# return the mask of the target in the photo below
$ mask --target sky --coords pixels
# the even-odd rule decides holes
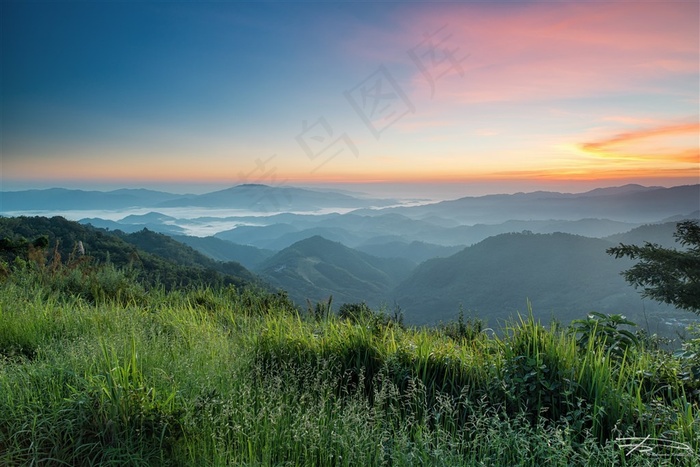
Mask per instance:
[[[574,192],[629,183],[666,186],[700,183],[700,47],[699,2],[537,2],[261,2],[9,2],[2,2],[2,66],[1,99],[2,190],[55,187],[90,188],[146,187],[179,192],[201,192],[242,183],[305,186],[336,186],[410,191],[419,185],[432,192],[499,193],[545,189]]]

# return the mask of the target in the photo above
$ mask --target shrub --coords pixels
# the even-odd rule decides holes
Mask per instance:
[[[627,350],[639,344],[638,337],[629,330],[620,328],[622,326],[628,326],[633,327],[637,325],[633,322],[628,320],[623,316],[618,314],[608,315],[596,312],[590,312],[586,319],[572,321],[569,332],[576,336],[577,343],[582,350],[586,350],[592,342],[594,346],[600,346],[616,358],[621,358]]]

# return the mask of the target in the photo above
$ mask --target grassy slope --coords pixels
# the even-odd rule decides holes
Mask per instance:
[[[531,321],[514,323],[502,339],[479,332],[466,340],[437,330],[407,329],[370,320],[357,323],[335,319],[312,321],[298,316],[281,297],[228,288],[168,293],[155,291],[137,301],[105,300],[92,304],[59,291],[53,293],[31,268],[14,272],[0,284],[0,464],[141,465],[697,465],[692,453],[700,450],[700,406],[675,375],[681,371],[679,359],[645,348],[631,348],[621,358],[613,358],[601,344],[581,348],[562,331],[545,329]],[[626,457],[619,438],[649,436],[653,454],[677,457],[652,457],[638,450]],[[661,443],[678,443],[665,449]]]

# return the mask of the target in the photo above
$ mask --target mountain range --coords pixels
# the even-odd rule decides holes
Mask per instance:
[[[433,324],[453,320],[460,309],[471,315],[494,321],[503,320],[517,313],[528,313],[528,301],[537,316],[545,320],[553,318],[565,322],[580,318],[590,311],[624,314],[633,319],[659,327],[670,317],[676,316],[671,307],[644,300],[619,274],[633,263],[628,260],[616,259],[606,254],[606,249],[621,243],[634,243],[641,237],[660,240],[665,245],[678,246],[673,240],[674,222],[643,227],[604,239],[600,239],[562,233],[536,234],[529,232],[503,234],[491,237],[446,257],[432,258],[416,266],[403,258],[378,258],[317,236],[300,241],[270,257],[253,270],[275,287],[288,291],[291,298],[303,305],[306,300],[325,301],[331,295],[337,304],[364,301],[374,308],[400,306],[407,321],[413,324]]]
[[[108,192],[77,190],[58,188],[39,190],[7,191],[0,192],[0,212],[29,211],[72,210],[121,209],[140,206],[155,206],[159,204],[183,196],[158,191],[143,189],[121,189]]]
[[[394,212],[416,219],[424,219],[428,217],[444,217],[453,219],[462,224],[487,223],[496,223],[511,220],[547,220],[551,219],[572,220],[591,218],[611,219],[624,222],[639,223],[655,222],[663,218],[676,214],[687,214],[700,210],[700,185],[687,185],[668,188],[658,187],[644,187],[640,185],[625,185],[627,186],[600,189],[578,194],[547,192],[517,193],[512,195],[492,195],[477,197],[468,197],[421,206],[387,208],[381,212]],[[372,210],[364,210],[363,213],[372,214]]]
[[[365,253],[319,236],[303,239],[278,252],[266,251],[238,245],[231,251],[229,242],[214,238],[185,237],[180,239],[213,249],[228,260],[230,252],[238,250],[250,256],[252,264],[250,270],[235,261],[217,261],[168,236],[145,229],[136,233],[111,232],[86,226],[57,217],[0,218],[0,241],[5,261],[12,262],[12,251],[37,236],[46,235],[50,245],[55,245],[63,258],[74,256],[76,241],[81,240],[89,256],[124,267],[136,265],[145,280],[171,288],[189,284],[232,283],[236,285],[263,284],[272,289],[284,290],[301,307],[333,297],[334,304],[365,302],[376,310],[400,307],[408,324],[433,324],[454,320],[460,310],[469,316],[478,317],[493,325],[517,313],[526,313],[530,303],[536,317],[545,320],[554,319],[566,323],[591,311],[622,314],[656,332],[671,334],[675,326],[688,319],[688,313],[641,298],[620,276],[620,272],[632,264],[626,260],[613,258],[605,253],[606,249],[619,243],[641,243],[648,241],[679,247],[673,240],[676,222],[648,225],[602,239],[562,233],[540,234],[525,232],[496,235],[452,253],[449,249],[435,250],[430,245],[416,244],[413,248],[442,254],[420,263],[398,256],[381,257]]]
[[[620,314],[658,326],[687,314],[641,298],[619,275],[631,263],[610,257],[604,250],[619,243],[638,244],[649,242],[678,247],[672,238],[677,220],[700,219],[700,184],[668,188],[632,185],[594,190],[580,194],[541,192],[469,197],[423,205],[401,205],[395,200],[379,200],[360,194],[255,185],[241,185],[203,195],[176,195],[146,190],[119,190],[98,194],[69,190],[36,190],[2,193],[3,211],[69,209],[111,210],[109,218],[91,217],[80,220],[83,230],[57,238],[62,249],[87,236],[86,245],[103,244],[104,238],[117,238],[109,241],[112,260],[126,262],[135,249],[166,277],[180,277],[157,261],[169,261],[183,270],[214,271],[217,277],[237,277],[240,282],[259,282],[286,291],[302,308],[308,301],[325,301],[332,295],[336,304],[364,301],[374,308],[400,306],[410,324],[433,324],[454,319],[459,310],[496,321],[528,309],[528,300],[537,316],[569,321],[594,310]],[[257,205],[270,196],[278,197],[276,208],[287,212],[262,212],[266,206]],[[26,235],[21,229],[5,228],[6,235]],[[46,221],[34,221],[36,229],[48,229]],[[57,220],[51,220],[59,230],[71,230]],[[236,214],[238,208],[252,213]],[[189,217],[181,217],[186,207]]]
[[[109,192],[72,190],[57,188],[42,190],[8,191],[0,192],[0,212],[62,210],[89,210],[102,209],[107,210],[139,207],[170,208],[196,207],[201,208],[219,208],[268,212],[281,212],[292,211],[311,212],[329,208],[352,208],[396,205],[396,200],[370,198],[361,194],[352,195],[329,190],[320,190],[299,188],[288,186],[271,186],[259,184],[243,184],[226,189],[198,195],[192,194],[182,195],[142,189],[121,189]]]

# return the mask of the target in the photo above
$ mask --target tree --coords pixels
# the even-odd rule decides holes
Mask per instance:
[[[666,248],[647,242],[642,246],[620,244],[618,247],[607,248],[606,252],[616,258],[627,257],[634,260],[640,260],[637,264],[622,273],[627,282],[636,288],[643,287],[643,296],[700,314],[700,226],[697,221],[683,221],[676,225],[675,239],[685,248],[680,250]]]

